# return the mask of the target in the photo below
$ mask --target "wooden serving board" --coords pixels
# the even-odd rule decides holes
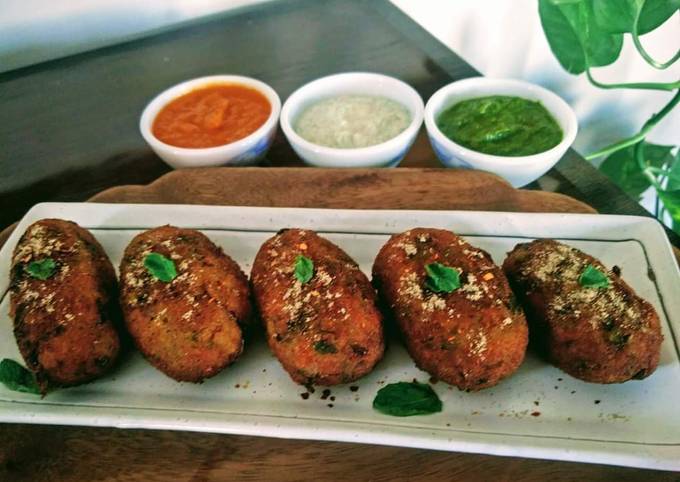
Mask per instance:
[[[125,185],[108,189],[90,198],[87,202],[117,203],[188,204],[363,209],[478,210],[484,211],[596,213],[593,208],[582,202],[561,194],[539,191],[516,189],[500,177],[486,172],[462,169],[426,168],[374,169],[250,168],[203,168],[172,171],[147,185]],[[0,248],[14,229],[16,223],[0,232]],[[680,264],[680,250],[674,247],[676,257]]]
[[[189,204],[357,209],[480,210],[486,211],[595,213],[590,206],[564,195],[546,192],[515,189],[503,179],[493,174],[479,171],[436,168],[356,169],[276,168],[250,167],[246,168],[206,168],[177,170],[166,174],[148,185],[125,185],[108,189],[90,198],[87,202],[116,203]],[[0,248],[14,229],[16,223],[0,232]]]
[[[369,209],[396,209],[471,210],[530,212],[568,212],[589,213],[596,212],[584,203],[563,195],[538,191],[518,190],[496,175],[478,171],[434,168],[366,169],[254,168],[209,168],[173,171],[146,186],[122,186],[109,189],[91,198],[92,202],[159,203],[178,203],[222,205]]]
[[[472,210],[517,212],[596,213],[593,208],[584,203],[565,195],[541,191],[516,189],[503,179],[491,173],[464,169],[424,168],[372,169],[327,169],[291,167],[287,168],[265,168],[261,167],[225,168],[190,169],[171,171],[148,185],[124,185],[108,189],[90,198],[87,202],[116,203],[184,204],[360,209]],[[0,248],[4,244],[17,223],[0,232]],[[680,264],[680,249],[673,247],[676,258]]]
[[[246,168],[203,168],[172,171],[148,185],[125,185],[108,189],[92,197],[88,202],[115,203],[189,204],[324,208],[466,210],[529,212],[562,212],[591,213],[595,212],[590,206],[564,195],[540,191],[518,190],[497,175],[479,171],[435,168],[356,169],[274,168],[250,167]],[[2,246],[14,228],[15,224],[0,232],[0,246]]]

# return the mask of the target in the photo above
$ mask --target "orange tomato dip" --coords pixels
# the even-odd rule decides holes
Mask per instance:
[[[265,96],[256,89],[237,84],[214,84],[194,90],[175,99],[162,108],[153,122],[152,131],[153,135],[164,143],[178,147],[191,148],[205,148],[223,145],[234,142],[247,136],[264,124],[271,112],[271,105]]]

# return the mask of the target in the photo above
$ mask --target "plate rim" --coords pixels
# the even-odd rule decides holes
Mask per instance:
[[[513,456],[599,463],[680,471],[680,444],[615,442],[558,437],[551,438],[551,447],[533,443],[518,444],[503,440],[487,441],[464,440],[471,437],[482,438],[540,440],[534,435],[522,434],[506,435],[472,432],[450,429],[438,429],[456,435],[445,443],[432,433],[437,428],[399,427],[399,434],[357,421],[321,420],[315,429],[304,428],[309,419],[284,419],[267,415],[248,416],[262,422],[230,420],[219,424],[209,414],[179,409],[162,409],[178,418],[158,416],[159,409],[138,409],[72,405],[61,405],[57,409],[52,405],[18,401],[0,401],[0,422],[57,424],[127,428],[169,429],[302,439],[343,441]],[[295,208],[169,204],[50,203],[37,204],[26,213],[0,251],[0,292],[6,293],[8,283],[8,260],[19,238],[29,224],[38,219],[55,215],[54,210],[83,208],[87,210],[127,209],[164,210],[180,209],[185,210],[219,209],[225,212],[237,210],[271,216],[272,210],[281,214],[350,214],[356,217],[431,214],[536,219],[567,219],[587,221],[594,220],[597,225],[609,222],[628,223],[642,227],[634,240],[640,243],[650,269],[656,269],[654,283],[661,301],[679,360],[680,354],[676,332],[680,332],[679,321],[672,317],[665,305],[665,300],[673,288],[661,289],[668,279],[680,280],[680,271],[667,236],[656,220],[641,216],[568,213],[524,213],[489,211],[435,210],[379,210],[316,208]],[[658,282],[659,264],[669,257],[675,269],[666,266],[661,271],[662,283]],[[29,405],[42,408],[25,414],[20,407]],[[579,238],[570,239],[609,241],[625,241],[625,239]],[[159,224],[152,220],[146,225],[127,229],[145,229]],[[355,425],[361,428],[358,432],[349,432],[342,427]],[[631,445],[632,450],[621,450],[620,443]],[[112,416],[118,411],[127,411],[125,415]],[[101,229],[93,226],[82,226],[92,230]],[[610,444],[615,444],[619,450],[611,450]],[[460,232],[464,237],[475,235]],[[479,236],[494,236],[489,234],[475,234]],[[523,237],[509,234],[505,237]],[[211,230],[200,226],[195,229]],[[525,236],[532,239],[538,236]]]

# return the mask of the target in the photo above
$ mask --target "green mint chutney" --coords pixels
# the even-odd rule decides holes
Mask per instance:
[[[455,104],[443,111],[436,120],[437,127],[451,140],[467,148],[484,153],[503,156],[522,156],[531,155],[547,151],[561,142],[563,133],[556,121],[540,102],[509,96],[489,96],[465,100]]]

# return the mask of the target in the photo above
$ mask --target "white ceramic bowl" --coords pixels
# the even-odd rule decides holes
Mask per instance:
[[[471,168],[493,172],[503,177],[516,187],[521,187],[537,179],[555,165],[574,141],[578,129],[576,116],[570,106],[562,99],[552,92],[537,85],[522,81],[475,77],[451,83],[438,90],[429,100],[425,109],[425,123],[431,144],[436,154],[445,166]],[[441,112],[456,103],[466,99],[491,95],[500,95],[515,96],[531,100],[540,101],[556,120],[563,132],[563,139],[558,145],[546,151],[534,155],[513,157],[492,155],[471,150],[452,141],[441,132],[436,124],[436,120]]]
[[[392,167],[398,165],[414,141],[422,123],[424,107],[422,99],[416,91],[407,84],[395,78],[375,73],[363,73],[357,72],[332,75],[315,80],[299,88],[285,102],[281,112],[280,124],[285,135],[296,153],[308,164],[321,167]],[[303,139],[292,127],[298,115],[308,106],[323,99],[340,95],[359,95],[382,96],[398,102],[408,109],[412,118],[408,127],[395,137],[385,142],[371,146],[358,148],[335,148],[318,145]]]
[[[141,117],[139,127],[143,137],[157,155],[173,168],[179,168],[202,167],[224,165],[243,165],[254,164],[264,157],[272,142],[276,132],[277,122],[281,108],[280,100],[276,92],[268,85],[258,80],[247,77],[234,75],[213,75],[189,80],[176,85],[162,92],[151,101],[144,110]],[[173,146],[162,142],[153,135],[151,130],[154,119],[162,108],[171,101],[189,92],[205,86],[224,83],[239,84],[258,90],[267,98],[271,106],[271,113],[263,125],[246,137],[231,143],[219,146],[206,148],[185,148]]]

